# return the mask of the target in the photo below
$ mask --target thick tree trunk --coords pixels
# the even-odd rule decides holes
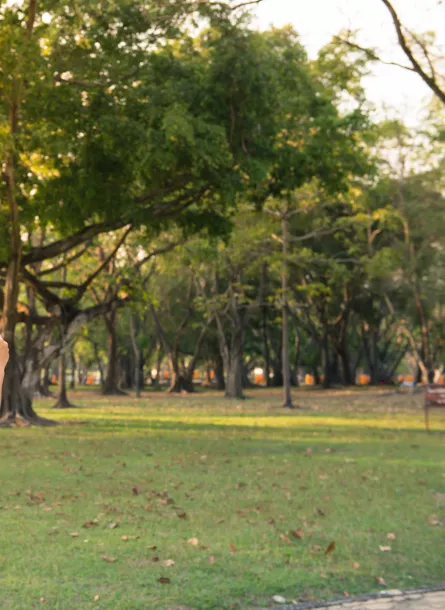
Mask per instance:
[[[225,387],[225,397],[230,398],[238,398],[236,399],[244,398],[242,384],[242,361],[240,352],[236,352],[231,355],[227,370],[227,375]]]
[[[105,316],[105,317],[108,334],[108,367],[103,386],[102,395],[124,395],[125,393],[119,388],[118,371],[118,350],[116,324],[116,312],[114,311]]]
[[[355,384],[355,381],[351,375],[351,371],[349,359],[349,354],[348,354],[346,345],[342,345],[338,351],[338,357],[339,355],[341,365],[343,382],[345,386],[350,386]]]
[[[72,408],[76,407],[69,401],[67,393],[66,374],[66,358],[65,353],[62,352],[59,357],[58,370],[58,388],[57,401],[53,408],[57,409]]]

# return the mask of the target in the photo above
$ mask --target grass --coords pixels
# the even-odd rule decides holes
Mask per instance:
[[[420,396],[378,394],[375,390],[344,392],[298,391],[295,397],[306,409],[288,413],[279,408],[279,393],[256,390],[247,401],[228,403],[212,393],[175,397],[158,394],[147,395],[139,401],[130,396],[106,400],[88,391],[71,396],[81,409],[61,412],[49,410],[50,401],[37,401],[38,413],[73,423],[50,429],[0,430],[0,512],[2,520],[0,559],[0,604],[1,610],[43,608],[70,610],[97,608],[115,610],[193,610],[251,609],[274,605],[270,597],[279,595],[291,600],[325,599],[391,588],[408,588],[445,581],[445,528],[434,524],[445,518],[445,414],[432,413],[433,435],[424,434]],[[334,541],[336,550],[326,556],[325,549]]]

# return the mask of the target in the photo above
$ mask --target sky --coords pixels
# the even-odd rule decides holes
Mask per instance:
[[[318,50],[342,29],[359,30],[358,41],[361,45],[376,48],[385,60],[408,64],[398,46],[390,15],[381,0],[264,0],[252,10],[255,25],[262,30],[272,25],[278,27],[291,23],[301,36],[301,40],[311,57],[316,56]],[[396,113],[401,116],[410,124],[418,124],[425,105],[431,98],[431,93],[418,75],[397,67],[375,63],[372,74],[365,82],[368,97],[375,106],[379,116]],[[416,32],[436,31],[439,44],[445,40],[445,6],[438,0],[394,0],[393,4],[406,26]],[[389,106],[392,110],[384,110]]]

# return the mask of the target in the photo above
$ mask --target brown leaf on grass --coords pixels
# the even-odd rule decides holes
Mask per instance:
[[[194,537],[187,540],[188,544],[192,545],[193,546],[198,546],[199,542],[198,538]]]
[[[31,504],[42,504],[45,500],[45,499],[42,492],[39,492],[33,493],[29,491],[27,492],[28,498]]]
[[[99,595],[95,595],[93,598],[93,601],[99,601],[100,597]]]
[[[159,557],[157,556],[152,556],[151,558],[150,556],[150,561],[155,562],[159,562]]]
[[[167,559],[162,562],[162,565],[165,567],[173,567],[171,566],[175,565],[175,561],[171,559]]]
[[[210,555],[209,558],[209,564],[212,565],[215,563],[215,557],[212,555]]]
[[[85,522],[82,527],[85,528],[90,528],[94,527],[98,525],[98,522],[95,520],[91,520],[86,522]]]
[[[433,514],[429,516],[428,519],[429,524],[433,526],[436,526],[440,524],[438,518],[437,520],[437,516],[434,514]]]
[[[147,504],[144,506],[144,510],[149,511],[152,509],[152,504]]]
[[[302,528],[298,528],[298,529],[290,531],[291,536],[297,539],[301,539],[304,538],[304,531]]]
[[[80,535],[76,532],[71,532],[69,535],[72,537],[77,537]]]
[[[387,539],[390,540],[396,540],[396,535],[393,533],[388,533],[387,535]]]
[[[164,584],[169,584],[171,583],[171,579],[167,577],[160,577],[158,580],[159,583]]]
[[[114,529],[118,527],[119,527],[118,523],[115,523],[114,522],[107,524],[105,527],[108,529]]]
[[[328,546],[326,550],[325,551],[325,555],[329,555],[329,554],[333,553],[336,547],[336,542],[334,541],[332,541]]]
[[[101,555],[101,557],[105,562],[109,563],[113,563],[117,561],[118,560],[114,557],[105,555]]]
[[[157,550],[157,546],[155,545],[150,545],[146,547],[148,548],[146,549],[153,550]]]
[[[360,567],[360,563],[356,562],[353,563],[353,568],[355,569],[359,569]]]
[[[138,496],[140,493],[140,488],[138,486],[134,486],[133,485],[132,490],[133,495]]]
[[[229,546],[230,549],[232,553],[234,553],[238,551],[237,547],[234,545],[230,543]]]
[[[391,546],[384,546],[380,545],[379,547],[380,551],[385,552],[390,552],[391,550]]]
[[[323,509],[317,508],[316,509],[314,512],[316,516],[318,516],[322,517],[326,516],[326,512]]]
[[[174,500],[171,498],[165,498],[161,497],[157,499],[158,503],[162,505],[170,505],[174,504]]]
[[[375,579],[377,583],[381,585],[386,586],[387,584],[384,578],[380,576],[376,576]]]
[[[318,545],[313,545],[311,548],[312,552],[319,552],[321,549],[322,548]]]
[[[131,536],[123,535],[122,537],[121,535],[121,540],[126,541],[136,540],[140,538],[140,536]]]
[[[187,514],[184,512],[180,513],[177,513],[177,516],[181,519],[185,519],[187,518]]]
[[[288,544],[291,544],[291,540],[290,539],[287,535],[283,534],[280,534],[280,539]]]

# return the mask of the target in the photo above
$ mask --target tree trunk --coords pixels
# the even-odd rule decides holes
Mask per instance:
[[[342,371],[342,376],[344,385],[347,386],[355,385],[355,381],[352,377],[351,372],[349,358],[346,345],[342,345],[338,351],[338,357],[339,355]]]
[[[300,356],[300,337],[297,331],[295,338],[295,343],[294,348],[295,346],[294,363],[292,377],[292,382],[295,387],[299,387],[299,380],[298,376]]]
[[[108,366],[102,392],[103,395],[124,395],[125,393],[119,388],[118,371],[118,350],[116,324],[116,312],[114,311],[107,315],[104,316],[108,333]]]
[[[241,353],[238,351],[231,355],[229,364],[227,368],[227,375],[225,387],[225,397],[230,398],[235,398],[239,399],[244,397],[242,385],[242,364]]]
[[[215,351],[215,371],[216,389],[220,391],[225,391],[224,363],[223,359],[219,350]]]
[[[50,390],[50,365],[46,365],[43,369],[43,376],[41,372],[39,376],[40,380],[38,394],[43,397],[53,397],[53,393]]]
[[[264,367],[264,375],[267,388],[270,387],[271,383],[270,374],[270,353],[268,332],[267,323],[267,308],[263,306],[262,311],[262,329],[263,345]]]
[[[75,391],[76,383],[77,363],[74,352],[74,350],[71,350],[70,354],[71,358],[71,374],[70,389]]]
[[[75,408],[75,406],[69,401],[67,393],[66,374],[66,357],[64,352],[62,352],[59,357],[58,368],[58,388],[57,401],[53,408],[59,409],[70,408]]]
[[[20,373],[20,365],[15,343],[16,319],[20,280],[20,276],[22,257],[22,246],[19,207],[16,197],[16,185],[15,181],[17,154],[18,148],[17,143],[19,120],[20,95],[23,94],[23,78],[20,74],[12,75],[13,80],[11,97],[9,101],[9,134],[11,141],[5,156],[2,173],[4,180],[4,189],[6,197],[9,229],[9,256],[4,287],[4,299],[2,317],[2,334],[9,347],[9,361],[5,371],[0,412],[0,425],[7,426],[36,424],[47,425],[52,425],[56,423],[38,417],[32,407],[32,401],[33,395],[38,386],[38,373],[29,378],[25,373],[21,380]],[[30,0],[28,7],[27,36],[31,38],[33,31],[35,19],[35,0]]]
[[[322,383],[324,389],[328,389],[330,386],[330,375],[331,377],[329,354],[329,342],[328,337],[326,331],[323,336],[321,348],[322,357],[323,377],[323,385]]]

